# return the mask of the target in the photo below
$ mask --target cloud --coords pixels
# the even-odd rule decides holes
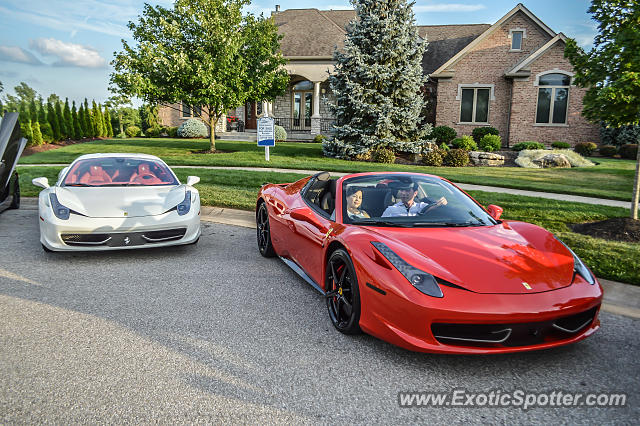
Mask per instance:
[[[472,4],[440,3],[442,4],[418,5],[414,5],[414,13],[429,12],[472,12],[484,9],[487,7],[482,4]]]
[[[38,59],[30,52],[26,50],[16,46],[0,46],[0,60],[12,62],[29,64],[34,65],[42,65],[42,62]]]
[[[43,55],[51,56],[58,59],[51,65],[58,66],[69,66],[87,68],[103,68],[106,64],[106,60],[100,56],[97,50],[90,47],[79,45],[81,44],[68,43],[52,38],[41,38],[30,41],[30,47]]]

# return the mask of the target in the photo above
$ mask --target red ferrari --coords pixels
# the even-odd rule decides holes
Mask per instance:
[[[542,349],[576,342],[593,334],[599,327],[598,314],[602,298],[602,288],[592,273],[568,247],[545,229],[525,222],[500,220],[502,208],[492,205],[485,209],[471,197],[446,179],[431,175],[406,173],[362,173],[331,180],[329,173],[325,172],[288,184],[267,184],[259,191],[256,209],[258,250],[265,257],[277,256],[326,297],[329,316],[336,329],[345,334],[364,332],[396,345],[415,351],[451,353],[500,353]]]

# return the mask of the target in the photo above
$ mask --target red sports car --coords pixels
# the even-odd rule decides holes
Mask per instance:
[[[336,329],[347,335],[363,331],[393,344],[415,351],[453,353],[499,353],[541,349],[576,342],[593,334],[599,327],[598,314],[602,298],[602,288],[592,273],[568,247],[545,229],[525,222],[500,220],[501,208],[492,204],[485,209],[471,197],[446,179],[431,175],[407,173],[362,173],[331,180],[329,173],[325,172],[288,184],[267,184],[259,191],[256,210],[258,248],[264,257],[277,256],[326,297],[329,316]]]

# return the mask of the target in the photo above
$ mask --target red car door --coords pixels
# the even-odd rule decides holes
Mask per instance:
[[[335,224],[332,217],[335,194],[335,180],[313,182],[303,195],[304,205],[290,211],[289,216],[294,228],[290,246],[294,259],[304,270],[320,287],[324,287],[324,280],[322,276],[323,256],[323,248]]]

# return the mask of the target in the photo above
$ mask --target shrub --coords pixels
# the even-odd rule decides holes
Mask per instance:
[[[324,141],[325,137],[325,136],[321,134],[317,134],[314,138],[313,141],[316,143],[322,143]]]
[[[169,136],[167,137],[174,138],[178,137],[178,127],[173,127],[169,126],[171,127],[166,127],[165,126],[164,131]]]
[[[282,141],[286,141],[287,137],[287,134],[285,130],[282,126],[275,125],[275,127],[274,132],[276,141],[280,142]]]
[[[622,158],[627,159],[635,160],[637,158],[638,148],[638,144],[626,144],[621,146],[619,152]]]
[[[49,143],[50,143],[54,140],[53,131],[51,126],[49,122],[43,122],[45,123],[40,123],[40,128],[42,136],[44,142]]]
[[[634,144],[640,137],[640,125],[632,125],[617,127],[608,127],[602,123],[600,130],[600,134],[603,145],[615,145],[619,147],[625,144]]]
[[[122,132],[120,133],[115,137],[118,138],[123,139],[127,137],[126,133]]]
[[[35,146],[41,145],[44,143],[41,132],[39,122],[37,121],[33,121],[32,124],[32,132],[33,136],[32,145]]]
[[[372,149],[371,156],[373,161],[379,163],[385,163],[390,164],[395,162],[395,155],[392,149],[380,146]]]
[[[372,156],[371,153],[371,151],[366,151],[366,152],[359,154],[357,154],[354,158],[354,160],[359,161],[370,161]]]
[[[561,141],[556,141],[551,144],[552,148],[559,149],[570,149],[571,147],[571,145],[569,143]]]
[[[141,130],[139,127],[132,125],[133,126],[128,126],[125,130],[126,135],[130,138],[133,138],[141,135]]]
[[[532,141],[527,141],[529,142],[521,142],[516,144],[511,148],[516,151],[529,150],[544,150],[545,146],[541,143]]]
[[[574,148],[575,152],[579,153],[581,155],[585,156],[589,156],[597,149],[597,145],[595,143],[591,142],[585,142],[581,143],[578,143]]]
[[[179,137],[186,138],[203,138],[208,136],[208,130],[205,124],[199,119],[192,118],[185,121],[182,125],[178,127],[177,133]]]
[[[613,157],[617,152],[617,148],[613,145],[603,145],[599,148],[599,152],[602,156],[607,157]]]
[[[446,144],[450,143],[457,135],[456,131],[452,128],[447,126],[438,126],[434,128],[431,133],[430,139],[435,139],[435,142],[439,144],[445,143]]]
[[[434,166],[438,167],[443,165],[443,158],[444,152],[438,149],[434,149],[423,154],[422,159],[423,163],[428,166]]]
[[[482,137],[479,143],[479,148],[483,151],[488,152],[499,151],[502,146],[501,137],[497,135],[493,134],[487,134]]]
[[[154,127],[150,127],[145,130],[145,136],[155,138],[159,137],[163,131],[163,128],[162,128],[158,126],[152,126]]]
[[[466,135],[462,136],[462,137],[454,139],[452,143],[452,146],[457,149],[463,149],[467,151],[477,150],[477,145],[476,143],[471,136]]]
[[[440,150],[445,151],[449,151],[450,149],[450,148],[446,143],[442,143],[439,147]]]
[[[461,167],[466,166],[469,162],[469,154],[467,150],[461,149],[453,149],[446,152],[443,159],[445,165],[452,167]]]
[[[536,150],[522,150],[516,159],[515,162],[518,166],[528,168],[540,168],[540,166],[532,162],[552,153],[553,154],[562,154],[567,158],[572,167],[585,167],[594,166],[595,164],[577,153],[569,150],[552,150],[548,151]]]
[[[498,136],[499,132],[496,128],[492,127],[476,127],[478,128],[474,128],[472,132],[472,136],[475,142],[479,143],[485,135],[494,135]]]

